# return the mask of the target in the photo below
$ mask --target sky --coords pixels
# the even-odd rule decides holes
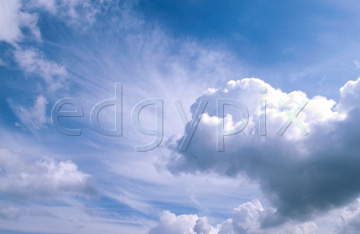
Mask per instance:
[[[97,234],[101,233],[128,234],[180,234],[355,233],[360,233],[360,122],[360,44],[360,1],[316,0],[272,1],[248,0],[232,1],[199,0],[169,1],[162,0],[108,1],[53,0],[15,1],[0,0],[0,233],[14,234],[31,233]]]

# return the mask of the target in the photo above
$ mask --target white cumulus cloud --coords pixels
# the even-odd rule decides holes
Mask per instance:
[[[4,196],[8,196],[12,198],[26,198],[55,197],[65,195],[78,195],[87,197],[96,194],[96,190],[94,186],[90,175],[79,170],[77,165],[71,161],[57,161],[50,158],[46,158],[33,162],[27,161],[17,154],[15,154],[4,148],[0,149],[0,193]]]
[[[325,97],[317,96],[310,98],[303,92],[297,91],[286,93],[272,87],[261,80],[252,78],[235,81],[230,81],[222,87],[218,87],[211,92],[205,92],[190,109],[193,115],[201,99],[206,99],[208,103],[203,116],[186,153],[178,148],[184,136],[168,145],[173,151],[172,155],[163,158],[162,165],[166,165],[167,169],[176,174],[181,173],[217,173],[223,176],[230,176],[245,175],[250,179],[259,183],[261,190],[276,210],[274,214],[265,216],[259,220],[259,224],[262,228],[280,225],[291,220],[309,220],[317,213],[327,211],[335,207],[342,207],[357,198],[360,193],[360,185],[354,178],[359,177],[360,149],[358,143],[360,139],[359,108],[359,99],[358,92],[360,85],[360,79],[348,82],[340,89],[341,97],[338,103]],[[216,151],[218,117],[216,111],[216,98],[228,98],[236,100],[244,104],[249,112],[249,118],[248,125],[241,133],[230,136],[225,136],[225,152]],[[293,121],[282,136],[277,135],[278,130],[289,117],[286,113],[286,108],[292,113],[304,99],[308,103],[296,118],[308,131],[308,136],[303,136]],[[267,136],[259,136],[259,105],[261,98],[267,101],[266,118]],[[231,128],[242,119],[238,109],[225,107],[225,128]],[[259,89],[265,86],[267,90],[266,94],[259,93]],[[283,101],[287,107],[280,105],[278,101]],[[244,225],[238,228],[246,228]]]
[[[199,217],[194,214],[187,215],[183,214],[178,216],[168,211],[164,211],[161,215],[159,223],[149,231],[149,234],[163,234],[167,233],[182,234],[268,234],[272,233],[281,234],[291,233],[296,234],[315,234],[318,230],[317,225],[313,222],[295,222],[284,224],[280,226],[266,229],[261,229],[260,222],[264,215],[273,214],[274,210],[270,208],[264,209],[260,201],[258,200],[253,200],[253,201],[242,204],[238,207],[233,209],[233,214],[231,218],[213,226],[208,223],[208,217]]]

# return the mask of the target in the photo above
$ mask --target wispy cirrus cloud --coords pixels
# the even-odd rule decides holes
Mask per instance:
[[[245,5],[208,4],[216,7],[216,14],[196,3],[186,6],[183,33],[176,25],[180,7],[171,12],[172,6],[152,7],[162,15],[170,14],[162,24],[159,17],[142,9],[144,2],[120,2],[46,1],[2,1],[1,17],[8,23],[0,33],[0,41],[8,48],[4,66],[0,67],[6,78],[4,95],[10,110],[2,105],[5,111],[12,111],[18,120],[14,120],[13,114],[1,119],[7,125],[1,126],[2,147],[11,147],[26,153],[36,151],[31,162],[22,155],[0,151],[6,156],[0,166],[6,169],[1,193],[11,201],[0,202],[0,226],[2,231],[13,230],[29,232],[100,233],[144,233],[151,227],[150,233],[308,233],[355,232],[358,214],[356,206],[347,205],[358,196],[359,186],[356,181],[358,161],[356,143],[359,81],[347,82],[340,92],[341,100],[337,102],[324,96],[318,96],[317,82],[303,82],[304,77],[315,76],[339,61],[346,62],[335,53],[325,59],[323,51],[329,48],[344,48],[333,44],[337,39],[326,41],[323,25],[334,19],[330,7],[318,14],[298,14],[309,5],[303,3],[289,4],[276,3],[276,11],[269,10],[270,5],[253,2]],[[158,150],[141,154],[133,151],[134,146],[151,141],[151,136],[145,136],[134,129],[130,118],[132,109],[140,100],[154,97],[164,99],[164,141]],[[124,83],[124,134],[121,138],[111,139],[96,134],[90,127],[88,117],[91,108],[101,100],[114,97],[114,82]],[[250,111],[249,124],[240,135],[225,137],[225,153],[216,153],[216,130],[219,119],[216,115],[215,102],[217,97],[227,97],[246,103]],[[69,118],[65,125],[83,129],[83,136],[75,138],[68,138],[55,131],[49,123],[47,111],[56,100],[66,96],[76,97],[83,105],[86,116],[78,121]],[[180,98],[189,119],[194,113],[201,97],[210,102],[187,153],[177,150],[183,127],[172,104],[174,98]],[[309,102],[298,118],[310,132],[306,138],[302,137],[293,123],[281,138],[275,135],[278,128],[288,117],[281,105],[276,101],[283,100],[291,111],[304,99]],[[258,136],[259,102],[262,98],[267,100],[267,137]],[[114,116],[110,107],[103,110],[100,118],[104,127],[113,126]],[[232,128],[241,118],[236,109],[225,116],[226,127]],[[96,186],[101,199],[80,200],[91,195],[91,177],[100,181]],[[44,204],[39,198],[53,198],[59,195],[66,200],[66,208],[53,202]],[[152,112],[147,109],[141,115],[144,126],[153,126]],[[249,74],[247,63],[257,64],[249,75],[265,78],[266,83],[258,79],[241,79]],[[334,93],[337,89],[330,76],[320,82]],[[337,226],[332,224],[335,209],[344,221]],[[174,34],[169,34],[164,22],[173,22]],[[192,30],[199,33],[198,38],[186,29],[192,25],[199,25]],[[223,15],[230,16],[231,23],[217,20]],[[156,214],[162,210],[169,210],[162,213],[159,223],[155,224]],[[238,47],[229,50],[225,44],[230,41]],[[262,84],[267,87],[267,94],[258,93]],[[272,17],[275,12],[289,12],[283,20],[283,14]],[[23,128],[13,128],[14,121],[18,121]],[[14,205],[14,201],[26,202],[30,205]],[[35,188],[34,196],[29,196],[26,191]],[[330,30],[329,36],[336,36],[337,30]],[[343,17],[336,16],[336,27]],[[53,156],[49,159],[41,158],[43,154]],[[332,216],[319,221],[323,214]],[[312,59],[308,59],[307,49],[311,51]],[[12,157],[17,168],[6,163],[12,163]],[[235,10],[235,19],[229,9]],[[275,64],[277,69],[268,69]],[[48,222],[55,225],[40,225]],[[23,138],[30,141],[25,145]]]
[[[31,48],[27,49],[20,49],[16,50],[14,54],[15,60],[23,71],[30,76],[41,77],[39,78],[43,80],[50,91],[55,91],[60,89],[66,87],[66,83],[68,76],[67,71],[65,67],[56,63],[45,58],[44,54],[36,49]]]
[[[33,106],[29,107],[25,107],[20,105],[16,105],[12,99],[7,99],[8,103],[15,114],[20,121],[22,125],[32,130],[41,129],[39,128],[45,127],[46,123],[48,123],[49,122],[47,113],[46,112],[46,107],[48,103],[47,99],[43,96],[41,95],[36,98],[34,103]]]

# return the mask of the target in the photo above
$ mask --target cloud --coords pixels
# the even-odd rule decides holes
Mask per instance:
[[[18,106],[14,104],[14,102],[10,99],[8,99],[8,102],[11,108],[14,112],[17,117],[21,122],[23,125],[28,127],[31,129],[38,129],[44,127],[48,120],[46,113],[46,106],[48,103],[47,99],[43,96],[41,95],[37,97],[33,106],[28,108],[22,106]]]
[[[67,23],[72,26],[76,26],[85,25],[85,24],[90,25],[96,21],[96,15],[99,11],[96,6],[96,3],[92,3],[86,2],[79,0],[66,0],[62,1],[48,0],[37,0],[29,3],[25,4],[29,9],[35,8],[39,8],[45,10],[50,13],[54,15],[59,17]]]
[[[173,173],[194,173],[198,172],[209,173],[215,172],[221,175],[234,177],[241,174],[259,183],[261,190],[277,211],[261,219],[260,226],[265,228],[284,223],[290,220],[307,220],[316,215],[333,208],[342,206],[354,200],[360,194],[360,183],[354,179],[360,176],[358,166],[360,162],[358,142],[360,138],[359,111],[358,90],[360,86],[360,80],[347,82],[341,90],[341,97],[339,103],[320,96],[309,98],[301,91],[286,93],[274,88],[258,79],[243,79],[228,82],[225,87],[220,87],[199,97],[190,110],[194,114],[201,98],[208,100],[207,108],[187,151],[182,151],[178,148],[183,136],[167,146],[174,151],[171,155],[163,158],[161,162]],[[216,130],[219,119],[216,115],[216,98],[231,98],[243,103],[249,110],[249,121],[247,126],[240,134],[225,137],[225,152],[216,152]],[[307,136],[303,136],[295,124],[291,124],[281,138],[276,133],[288,117],[278,101],[282,99],[291,111],[295,109],[303,99],[309,103],[297,117],[309,132]],[[267,136],[258,135],[259,115],[259,103],[261,99],[267,100],[266,118]],[[228,129],[241,120],[241,116],[236,109],[225,109],[229,113],[225,118],[225,125]],[[260,94],[259,88],[265,86],[267,90],[266,94]]]
[[[338,217],[336,232],[337,233],[347,233],[351,234],[354,233],[358,233],[360,230],[360,200],[358,197],[357,201],[342,209],[337,211]]]
[[[232,224],[234,230],[238,233],[246,233],[249,231],[247,230],[255,229],[259,229],[259,224],[260,226],[259,220],[262,213],[264,213],[264,210],[260,201],[256,200],[254,200],[254,201],[246,203],[234,209]]]
[[[345,233],[354,234],[359,232],[360,228],[359,215],[355,215],[355,216],[350,218],[348,217],[347,217],[342,220],[342,225],[338,227],[338,228],[335,233]]]
[[[360,61],[358,60],[354,60],[353,62],[357,70],[358,69],[360,68]]]
[[[41,9],[58,16],[66,23],[73,27],[83,30],[88,26],[95,22],[95,16],[99,10],[96,8],[97,4],[85,3],[82,1],[44,1],[40,0],[31,2],[14,0],[12,1],[0,0],[0,40],[9,43],[15,47],[14,58],[19,65],[26,73],[40,76],[47,85],[50,91],[55,91],[63,87],[68,75],[65,67],[47,59],[41,51],[33,48],[26,48],[20,43],[34,39],[39,42],[42,42],[40,29],[38,25],[38,14],[33,11]],[[22,29],[27,28],[29,33]],[[5,65],[1,61],[0,65]]]
[[[74,204],[72,206],[56,205],[51,206],[47,205],[32,204],[31,208],[22,206],[20,211],[20,215],[14,219],[0,219],[0,233],[54,233],[97,234],[101,233],[116,234],[122,233],[126,234],[130,234],[134,233],[139,234],[145,234],[148,229],[147,226],[154,224],[147,220],[136,217],[119,217],[112,212],[108,212],[103,208]]]
[[[4,60],[0,58],[0,66],[7,66],[7,64]]]
[[[0,0],[0,41],[4,41],[18,47],[17,43],[23,40],[25,36],[21,29],[27,28],[37,41],[41,41],[41,33],[37,24],[38,22],[38,15],[32,11],[35,9],[42,9],[54,15],[60,16],[62,20],[75,27],[94,24],[95,20],[95,16],[99,10],[96,8],[95,4],[91,4],[86,2],[69,0],[63,1],[49,1],[39,0],[30,2],[14,0],[12,1]]]
[[[20,7],[20,3],[17,1],[11,1],[1,0],[0,3],[0,40],[3,40],[9,43],[12,43],[20,38],[21,34],[20,27],[20,22],[17,16]]]
[[[35,13],[20,12],[19,15],[20,22],[22,27],[27,27],[30,31],[35,40],[40,41],[41,41],[41,33],[39,28],[37,24],[38,22],[38,15]]]
[[[231,233],[241,234],[252,233],[291,233],[302,234],[317,233],[317,225],[313,222],[288,223],[277,227],[271,228],[267,230],[262,230],[261,225],[262,219],[274,215],[275,211],[273,208],[264,209],[260,201],[258,200],[252,200],[254,201],[244,203],[238,207],[233,209],[233,215],[231,220],[223,223],[222,226],[226,226],[230,222],[233,230]],[[219,233],[222,233],[222,228],[221,226]]]
[[[165,234],[169,233],[178,234],[213,234],[217,231],[207,223],[207,218],[205,217],[200,218],[196,215],[181,215],[177,216],[169,211],[163,211],[160,217],[160,223],[149,231],[149,234]]]
[[[24,38],[24,36],[22,32],[22,28],[27,27],[35,38],[39,41],[41,38],[40,31],[37,25],[37,14],[33,13],[28,13],[21,10],[21,2],[16,0],[12,1],[0,0],[0,41],[4,41],[14,45],[18,42]]]
[[[63,88],[65,83],[68,76],[67,72],[65,67],[58,64],[52,61],[47,60],[43,54],[39,51],[30,47],[29,49],[20,49],[16,50],[14,56],[16,61],[19,65],[26,73],[36,75],[43,79],[43,80],[47,85],[50,91],[55,91],[61,88]]]
[[[45,158],[34,163],[26,161],[19,155],[15,154],[4,148],[0,148],[0,192],[3,196],[7,196],[12,199],[17,198],[25,199],[36,198],[59,197],[65,195],[76,195],[88,197],[96,194],[96,190],[92,183],[91,176],[79,170],[76,164],[69,160],[67,161],[56,161],[50,158]]]
[[[20,214],[20,209],[16,207],[10,206],[0,205],[0,219],[11,220],[13,220],[17,218]]]
[[[252,200],[254,201],[244,203],[238,207],[233,209],[232,218],[214,226],[209,225],[207,217],[199,217],[193,214],[187,215],[176,215],[168,211],[165,211],[161,214],[159,224],[151,229],[150,229],[149,234],[161,234],[165,233],[188,234],[256,234],[264,234],[268,233],[285,234],[287,233],[302,234],[318,233],[317,225],[313,222],[304,222],[287,224],[265,230],[261,229],[260,224],[261,218],[269,213],[273,213],[273,209],[264,209],[259,200]]]
[[[349,112],[354,109],[359,107],[360,105],[358,102],[360,98],[360,88],[359,81],[360,79],[359,79],[355,81],[348,81],[340,90],[340,101],[337,107],[338,110],[344,112]]]

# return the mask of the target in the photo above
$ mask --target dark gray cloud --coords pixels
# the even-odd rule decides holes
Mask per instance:
[[[257,181],[265,195],[275,208],[276,212],[264,217],[261,222],[262,227],[268,227],[283,223],[289,219],[306,220],[315,215],[346,204],[358,197],[360,190],[360,132],[360,112],[358,95],[356,91],[360,86],[360,81],[350,81],[341,90],[341,97],[338,105],[328,104],[333,100],[317,97],[309,99],[301,92],[286,94],[269,86],[267,95],[268,103],[267,115],[269,128],[267,136],[258,136],[257,131],[257,107],[260,97],[254,90],[264,83],[259,80],[252,79],[239,81],[237,86],[232,87],[228,85],[224,88],[210,94],[204,94],[201,98],[209,100],[209,107],[202,119],[187,152],[183,152],[177,148],[183,138],[168,146],[175,151],[170,157],[166,158],[166,167],[173,173],[215,172],[221,175],[234,177],[240,174],[245,175],[251,179]],[[217,152],[215,146],[216,126],[217,118],[214,111],[214,103],[217,97],[233,98],[248,105],[250,116],[248,127],[244,131],[237,135],[225,137],[226,152]],[[301,137],[293,123],[282,137],[275,136],[275,131],[285,120],[276,104],[279,99],[284,99],[292,108],[302,97],[310,102],[299,117],[310,132],[306,137]],[[199,100],[191,107],[193,112]]]

